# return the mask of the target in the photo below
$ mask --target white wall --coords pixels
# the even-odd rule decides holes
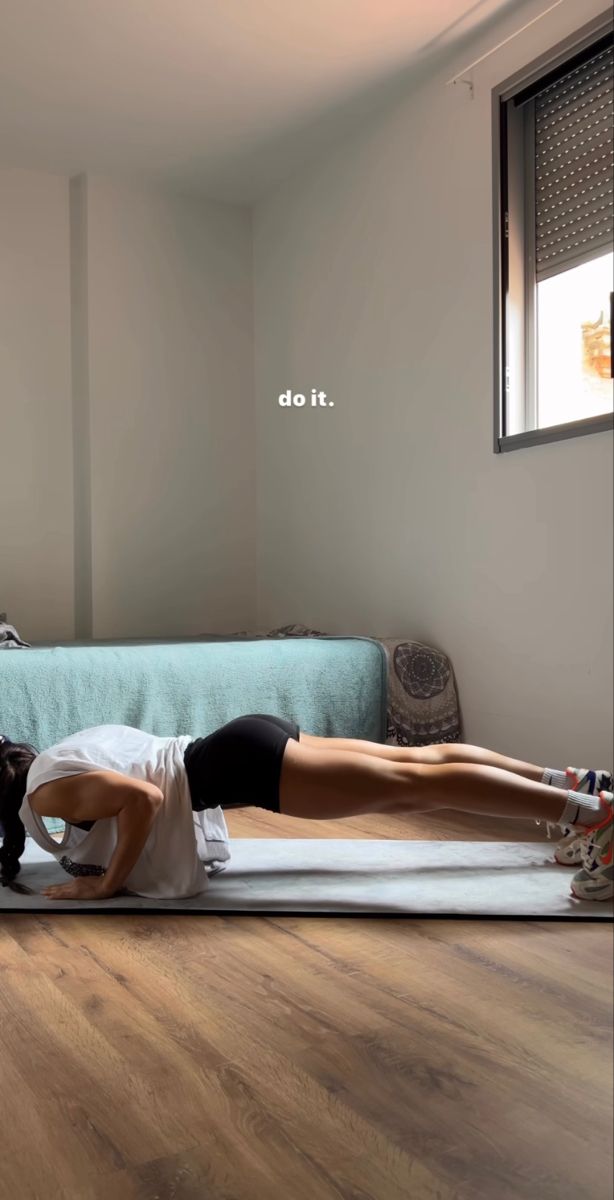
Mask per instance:
[[[475,69],[475,99],[465,87],[445,87],[445,80],[523,23],[509,19],[424,81],[258,205],[255,214],[256,391],[259,465],[259,625],[298,621],[332,632],[404,635],[439,647],[451,656],[460,692],[465,740],[548,764],[608,765],[612,758],[612,436],[603,433],[500,455],[493,454],[491,88],[600,12],[600,5],[574,1],[554,11]],[[335,403],[333,409],[280,409],[276,398],[287,388],[302,392],[321,387]]]
[[[83,615],[90,547],[92,636],[176,636],[254,627],[256,552],[260,571],[258,626],[298,620],[334,632],[397,633],[439,646],[451,655],[459,686],[467,739],[548,763],[605,764],[612,760],[612,438],[601,434],[496,456],[492,452],[492,385],[490,87],[599,12],[599,4],[570,0],[475,70],[476,96],[443,85],[448,76],[500,39],[497,31],[420,84],[256,208],[255,220],[257,426],[253,426],[250,219],[247,211],[89,180],[73,209],[72,263],[67,179],[28,171],[0,171],[0,604],[27,640],[69,640],[75,633],[75,597]],[[323,387],[336,406],[329,410],[281,410],[279,392]],[[79,218],[84,221],[81,258],[74,253]],[[259,475],[258,537],[256,531],[255,448]],[[511,19],[500,27],[501,39],[517,25]]]
[[[248,209],[117,185],[105,179],[82,180],[70,190],[65,177],[22,171],[0,171],[0,608],[28,642],[95,637],[176,637],[252,626],[255,609],[255,490],[251,217]]]
[[[0,170],[0,607],[26,640],[40,634],[59,640],[73,637],[73,514],[72,463],[68,181],[64,177],[22,170]]]
[[[87,247],[91,440],[93,599],[95,636],[171,637],[244,628],[253,620],[255,604],[255,477],[253,393],[252,264],[251,221],[249,209],[117,186],[106,180],[90,179],[87,186]]]

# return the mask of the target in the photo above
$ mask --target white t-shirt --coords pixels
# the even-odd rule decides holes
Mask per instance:
[[[142,852],[122,887],[134,894],[154,898],[180,898],[199,894],[208,888],[208,875],[219,873],[230,858],[227,827],[221,807],[196,812],[192,810],[189,785],[183,757],[192,736],[158,737],[126,725],[101,725],[73,734],[40,754],[32,762],[26,779],[26,791],[19,815],[27,831],[41,848],[52,854],[70,875],[83,874],[78,864],[108,867],[117,843],[117,817],[97,819],[89,831],[67,823],[62,841],[53,840],[40,816],[32,808],[28,799],[42,784],[67,776],[95,770],[112,770],[134,778],[152,782],[160,788],[164,798]]]

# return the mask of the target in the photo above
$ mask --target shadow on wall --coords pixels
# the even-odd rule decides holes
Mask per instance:
[[[377,119],[378,112],[406,96],[408,87],[417,84],[434,70],[438,64],[469,49],[474,54],[476,39],[485,35],[511,12],[517,14],[519,28],[523,23],[522,13],[533,8],[529,0],[521,4],[516,0],[477,0],[460,16],[384,78],[375,79],[351,96],[337,102],[323,101],[321,109],[309,118],[298,116],[281,131],[252,140],[241,161],[241,179],[248,173],[253,183],[250,199],[253,203],[264,198],[273,189],[345,137],[364,133],[365,123]],[[232,187],[233,181],[232,162],[222,152],[202,182],[214,183],[219,175]],[[478,18],[462,33],[458,28],[473,15]]]

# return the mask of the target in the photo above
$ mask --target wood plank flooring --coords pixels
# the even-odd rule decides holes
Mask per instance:
[[[0,1200],[569,1200],[610,1200],[612,1193],[612,1049],[613,931],[611,925],[364,918],[41,915],[14,914],[0,921]],[[226,816],[231,837],[375,837],[544,840],[544,831],[531,822],[501,821],[444,813],[423,820],[374,816],[334,822],[301,821],[243,809]]]

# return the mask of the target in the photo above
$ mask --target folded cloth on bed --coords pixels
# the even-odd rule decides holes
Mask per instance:
[[[7,622],[7,613],[0,613],[0,649],[27,648],[30,644],[22,640],[14,626]]]

